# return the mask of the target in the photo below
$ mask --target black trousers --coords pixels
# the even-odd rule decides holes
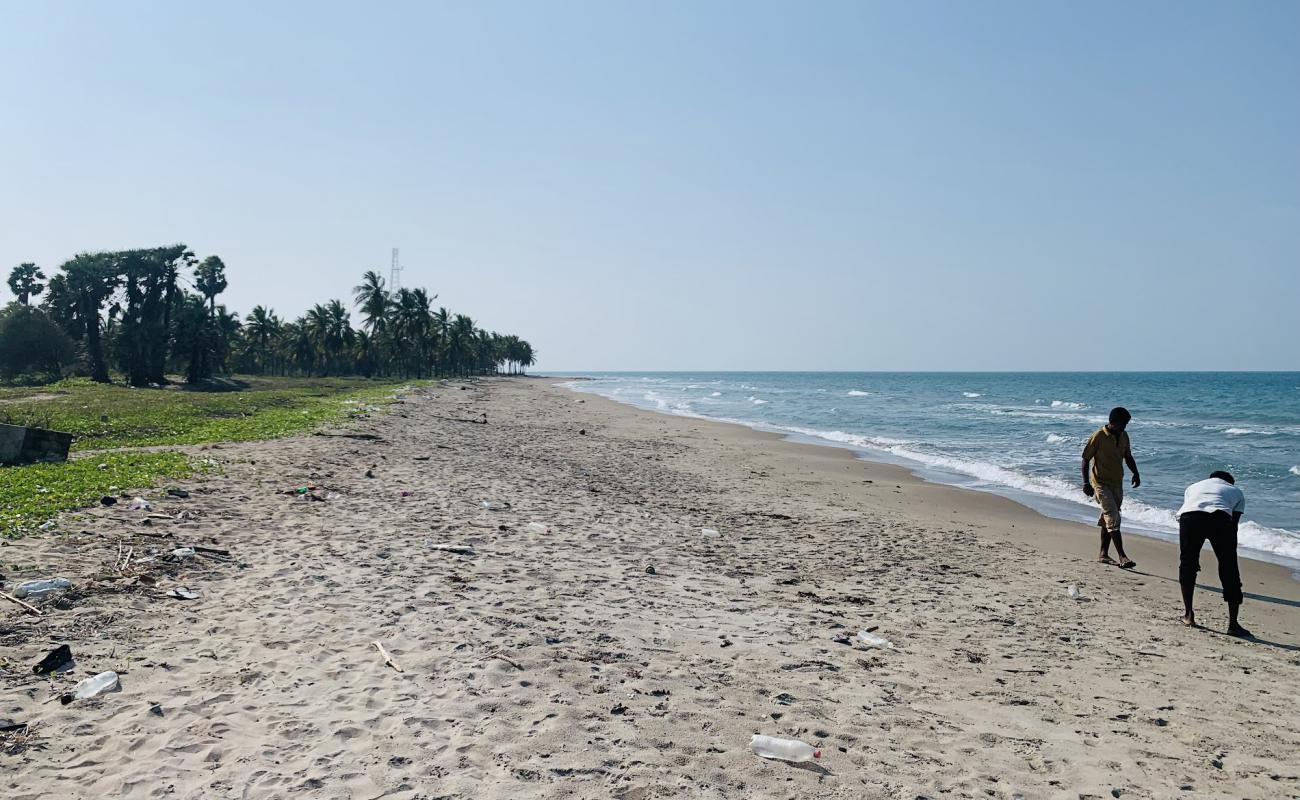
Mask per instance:
[[[1218,571],[1225,601],[1231,604],[1239,604],[1243,601],[1242,587],[1236,554],[1237,540],[1237,527],[1227,512],[1214,512],[1194,511],[1182,514],[1179,518],[1180,532],[1180,555],[1179,578],[1183,586],[1194,586],[1200,567],[1200,556],[1203,545],[1208,539],[1218,562]]]

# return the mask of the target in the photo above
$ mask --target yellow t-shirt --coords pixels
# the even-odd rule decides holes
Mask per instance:
[[[1125,458],[1131,455],[1129,438],[1126,430],[1113,435],[1108,427],[1104,426],[1091,435],[1083,452],[1083,458],[1091,460],[1091,477],[1094,485],[1122,489],[1124,476],[1123,463]]]

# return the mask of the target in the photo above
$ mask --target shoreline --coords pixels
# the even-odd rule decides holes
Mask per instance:
[[[1000,537],[999,543],[1012,541],[1054,554],[1073,557],[1104,572],[1126,573],[1168,582],[1168,604],[1174,619],[1182,613],[1178,579],[1178,544],[1147,536],[1126,535],[1125,548],[1138,565],[1130,571],[1095,563],[1099,534],[1096,526],[1049,516],[1000,494],[926,480],[905,466],[864,458],[853,448],[796,440],[790,434],[760,430],[743,423],[664,413],[552,383],[546,387],[638,415],[642,414],[720,429],[729,440],[749,439],[809,463],[819,478],[845,484],[841,473],[845,462],[863,465],[863,478],[876,484],[894,484],[905,496],[901,501],[883,497],[885,509],[907,509],[910,514],[930,524],[952,523],[955,519],[986,536]],[[1278,621],[1289,630],[1300,615],[1300,581],[1293,570],[1273,562],[1238,557],[1245,598],[1243,614],[1255,607],[1270,616],[1277,610]],[[1202,554],[1197,593],[1197,610],[1200,617],[1208,599],[1221,597],[1216,563],[1208,547]]]
[[[1045,509],[1071,502],[1060,498],[1042,497],[1040,505],[1033,502],[1039,496],[1009,487],[979,488],[928,476],[948,475],[970,479],[967,475],[899,457],[891,458],[855,445],[820,439],[813,436],[740,420],[711,418],[703,415],[678,413],[649,408],[556,383],[555,387],[586,397],[595,397],[643,412],[690,420],[696,420],[739,427],[756,433],[773,436],[787,442],[844,451],[863,461],[897,468],[906,472],[909,479],[962,491],[995,496],[1009,501],[1041,518],[1078,526],[1095,532],[1096,526],[1068,516],[1058,516]],[[1258,550],[1239,548],[1239,561],[1271,565],[1287,572],[1291,581],[1300,584],[1300,561]],[[1158,542],[1178,551],[1177,533],[1125,522],[1123,533],[1130,534],[1125,541],[1126,548],[1131,550],[1133,540]],[[551,376],[548,380],[570,382],[594,380],[584,376]],[[1090,508],[1085,504],[1079,503],[1080,508]]]

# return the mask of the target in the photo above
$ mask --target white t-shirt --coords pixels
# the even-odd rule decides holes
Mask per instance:
[[[1244,492],[1239,488],[1219,478],[1210,478],[1190,485],[1185,491],[1184,502],[1178,512],[1180,516],[1184,513],[1195,511],[1213,512],[1224,511],[1230,514],[1236,512],[1244,512],[1245,503]]]

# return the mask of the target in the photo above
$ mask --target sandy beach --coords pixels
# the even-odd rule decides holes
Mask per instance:
[[[529,378],[422,388],[385,413],[329,435],[191,449],[219,469],[184,484],[186,499],[150,492],[151,513],[120,505],[63,516],[58,529],[0,546],[0,573],[71,578],[74,590],[39,602],[41,618],[0,603],[0,718],[29,723],[28,734],[5,740],[0,781],[8,798],[617,798],[1300,797],[1300,585],[1281,567],[1243,560],[1244,622],[1259,638],[1247,642],[1222,635],[1226,612],[1218,593],[1198,591],[1199,630],[1180,626],[1175,547],[1127,536],[1136,572],[1095,564],[1096,529],[1043,517],[1006,499],[923,482],[902,469],[734,426],[645,412]],[[764,761],[748,751],[753,733],[800,738],[823,750],[815,765]],[[121,690],[66,705],[46,701],[85,676],[117,670]],[[144,580],[119,564],[187,544],[230,552],[150,562]],[[52,681],[30,667],[65,642],[75,655],[75,670]],[[832,637],[871,629],[893,647],[838,644]],[[1216,586],[1213,555],[1203,556],[1204,586]],[[167,595],[179,586],[199,593],[192,601]]]

